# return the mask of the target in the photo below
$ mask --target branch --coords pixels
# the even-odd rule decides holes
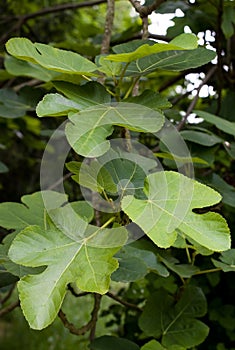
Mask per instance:
[[[101,298],[102,296],[99,294],[95,293],[94,295],[95,301],[94,307],[92,312],[91,327],[90,338],[89,336],[90,341],[93,341],[95,337],[96,326],[98,317],[98,314],[100,306]]]
[[[30,14],[19,16],[13,17],[14,20],[17,19],[19,20],[12,26],[10,30],[5,33],[0,39],[0,44],[4,43],[11,35],[11,33],[13,33],[18,30],[19,30],[22,25],[29,20],[32,19],[49,14],[54,13],[62,12],[67,10],[83,8],[84,7],[92,7],[92,6],[101,4],[106,2],[106,0],[93,0],[91,1],[86,1],[78,3],[71,3],[63,4],[45,8]]]
[[[115,9],[115,0],[107,0],[107,10],[105,22],[105,27],[104,34],[101,46],[101,54],[107,54],[109,51],[111,38],[113,25]]]
[[[72,173],[70,172],[66,174],[61,178],[59,179],[54,183],[52,184],[47,188],[47,190],[51,190],[55,189],[55,188],[66,180],[71,177]]]
[[[143,27],[142,38],[143,40],[148,39],[149,35],[148,28],[148,16],[144,16],[143,18],[142,16],[142,29]]]
[[[42,84],[42,81],[36,79],[33,79],[26,81],[15,86],[13,88],[14,91],[18,92],[18,91],[26,86],[32,87]]]
[[[66,10],[75,9],[86,7],[91,7],[95,5],[96,5],[107,2],[105,1],[107,0],[95,0],[91,1],[86,1],[78,3],[70,3],[58,5],[46,8],[43,9],[27,15],[22,16],[24,20],[24,22],[30,19],[31,19],[48,14],[54,13],[61,12]]]
[[[147,6],[145,6],[141,5],[139,1],[135,0],[129,0],[134,8],[139,13],[141,18],[146,17],[152,13],[153,11],[157,10],[157,9],[162,3],[166,1],[167,0],[155,0],[151,5]]]
[[[140,312],[142,312],[142,309],[136,305],[125,301],[121,299],[115,295],[110,292],[107,292],[105,295],[111,298],[121,304],[125,306],[136,310]]]
[[[123,40],[115,39],[111,41],[112,45],[122,44],[123,43],[131,41],[136,39],[140,39],[142,38],[142,34],[141,33],[137,33],[131,37],[127,38]],[[168,37],[163,35],[154,34],[149,32],[148,35],[149,38],[154,38],[152,39],[160,40],[168,42],[172,39]]]
[[[18,299],[17,301],[0,310],[0,317],[1,317],[15,309],[16,307],[20,306],[20,303]]]
[[[3,305],[11,296],[15,288],[15,283],[10,289],[6,295],[1,300],[0,298],[0,303]]]
[[[65,314],[61,309],[58,314],[58,315],[66,328],[70,331],[70,333],[77,335],[83,335],[90,330],[93,330],[95,327],[97,321],[99,308],[100,308],[101,296],[101,295],[95,293],[94,296],[95,301],[94,303],[94,307],[91,314],[91,320],[85,325],[80,328],[76,328],[73,323],[70,323],[67,318]]]
[[[68,284],[68,289],[71,293],[73,296],[78,297],[82,297],[87,295],[92,293],[89,292],[86,292],[76,293],[72,286],[70,285],[72,284]]]
[[[170,79],[159,87],[158,92],[161,92],[165,90],[170,87],[176,83],[180,80],[184,78],[188,73],[185,71],[180,73],[178,73],[180,74]]]
[[[208,81],[210,79],[217,69],[216,65],[215,67],[214,65],[208,72],[207,74],[201,83],[196,90],[197,90],[197,92],[195,96],[191,102],[187,110],[185,115],[179,124],[178,123],[177,130],[179,131],[181,130],[187,121],[188,116],[190,115],[196,104],[199,98],[199,94],[201,89]]]

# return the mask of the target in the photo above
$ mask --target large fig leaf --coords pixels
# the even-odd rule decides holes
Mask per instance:
[[[150,297],[139,320],[139,326],[144,331],[147,336],[153,336],[157,338],[162,337],[162,345],[168,349],[174,345],[190,348],[201,343],[205,339],[208,334],[209,329],[205,324],[195,318],[204,316],[207,308],[206,299],[200,288],[189,286],[184,290],[176,304],[174,304],[174,298],[162,290],[160,290],[150,296]]]
[[[122,209],[136,224],[140,226],[143,230],[159,247],[166,248],[170,247],[175,241],[177,237],[177,230],[182,231],[186,237],[188,236],[201,245],[213,251],[223,251],[230,248],[230,233],[226,222],[222,216],[216,213],[210,212],[203,214],[197,214],[192,211],[193,209],[207,207],[218,203],[221,199],[221,195],[209,187],[205,186],[194,180],[188,178],[181,174],[171,171],[154,173],[148,176],[145,185],[144,191],[148,199],[138,199],[130,195],[123,198],[122,205]]]
[[[111,273],[118,268],[118,261],[113,256],[125,242],[127,237],[125,228],[109,229],[88,225],[84,232],[81,233],[80,239],[75,240],[69,237],[60,230],[54,227],[49,230],[45,230],[37,226],[29,226],[18,234],[12,244],[9,251],[9,257],[15,262],[22,265],[31,267],[48,266],[42,273],[35,275],[29,275],[22,278],[18,283],[19,294],[24,315],[29,323],[31,328],[37,329],[41,329],[53,322],[62,304],[68,283],[74,282],[81,290],[103,294],[107,292],[109,287]],[[76,221],[83,220],[78,216]],[[60,214],[60,209],[58,209],[58,217]]]
[[[150,73],[158,69],[162,69],[172,71],[179,71],[198,67],[203,65],[211,61],[216,56],[215,52],[201,47],[193,50],[188,50],[166,51],[155,54],[138,59],[130,63],[127,68],[126,72],[126,76],[136,76],[145,75]]]
[[[95,157],[102,155],[109,149],[109,142],[106,138],[112,131],[111,126],[114,125],[122,126],[140,132],[156,132],[160,130],[164,122],[164,117],[160,112],[152,110],[142,105],[127,103],[119,103],[116,105],[99,105],[85,109],[75,114],[69,115],[70,123],[67,124],[66,129],[66,135],[69,142],[76,152],[84,156]]]
[[[25,38],[12,38],[7,42],[6,47],[8,53],[17,58],[26,61],[34,63],[53,71],[70,74],[87,75],[94,75],[94,71],[97,69],[96,65],[87,59],[83,57],[76,53],[68,51],[55,48],[49,45],[38,43],[32,43],[29,39]]]

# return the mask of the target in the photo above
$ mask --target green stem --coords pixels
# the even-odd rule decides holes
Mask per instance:
[[[136,85],[139,79],[139,77],[138,77],[134,79],[133,79],[131,84],[124,97],[124,99],[128,98],[131,93],[132,93],[133,89]]]
[[[115,217],[111,217],[108,221],[101,226],[101,228],[105,228],[111,223],[114,221],[115,221]]]
[[[120,76],[118,87],[120,88],[121,85],[127,69],[130,63],[129,61],[124,67],[122,72]]]
[[[220,268],[215,268],[213,269],[209,269],[196,272],[194,275],[199,275],[209,273],[221,271],[223,270]]]
[[[107,202],[109,202],[113,210],[114,208],[115,210],[115,207],[113,203],[112,199],[109,198],[104,190],[102,192]]]
[[[192,264],[192,260],[190,255],[189,248],[187,245],[185,249],[186,249],[187,258],[189,263]]]

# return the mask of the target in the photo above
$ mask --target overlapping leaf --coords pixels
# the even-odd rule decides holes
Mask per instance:
[[[217,267],[222,269],[222,271],[227,272],[235,272],[235,249],[230,249],[230,250],[223,252],[220,257],[219,256],[220,261],[213,259],[212,260],[213,264]]]
[[[43,81],[47,82],[52,80],[61,74],[59,72],[49,71],[49,70],[31,62],[23,61],[15,58],[11,56],[6,56],[4,63],[5,66],[7,71],[11,74],[15,76],[25,76],[37,79]]]
[[[15,263],[9,259],[8,252],[12,242],[16,236],[17,235],[17,231],[6,236],[0,245],[0,266],[4,269],[2,270],[0,269],[2,272],[5,281],[12,281],[12,280],[16,281],[20,278],[26,275],[30,274],[34,274],[42,272],[44,268],[42,267],[34,268],[30,267],[26,267]]]
[[[224,203],[233,207],[235,207],[235,187],[231,186],[218,175],[214,173],[213,172],[212,176],[206,179],[206,183],[212,187],[216,190],[220,192],[223,198],[222,199],[223,203]]]
[[[80,86],[67,82],[55,82],[53,85],[67,97],[65,97],[57,93],[55,94],[48,94],[37,104],[36,112],[39,117],[48,116],[55,116],[66,115],[70,112],[75,112],[85,108],[99,104],[109,103],[111,100],[110,96],[102,85],[98,83],[94,82],[90,82]]]
[[[70,232],[73,238],[76,236],[77,240],[71,238],[60,230],[54,227],[49,230],[45,230],[37,226],[29,226],[19,233],[13,242],[9,251],[9,255],[12,260],[17,263],[26,266],[34,267],[43,266],[48,266],[42,273],[35,275],[29,275],[22,278],[18,284],[18,288],[22,307],[25,316],[31,327],[35,329],[41,329],[49,325],[55,318],[62,304],[66,291],[66,287],[68,283],[73,282],[82,290],[92,292],[96,292],[102,294],[106,293],[109,287],[111,273],[118,268],[118,262],[113,256],[125,242],[127,237],[125,228],[109,229],[88,225],[86,229],[82,231],[80,237],[78,232]],[[72,222],[63,222],[63,229],[68,224],[68,230],[74,229],[78,231],[79,227],[75,227]],[[78,216],[76,222],[82,221],[80,228],[83,224],[84,220]],[[60,216],[61,209],[56,213]]]
[[[214,134],[211,133],[211,134],[199,131],[193,130],[185,130],[180,133],[184,140],[190,141],[201,145],[207,146],[209,147],[222,142],[224,141],[219,137]]]
[[[155,340],[151,340],[142,347],[141,346],[141,350],[186,350],[186,348],[178,345],[173,345],[171,346],[166,348],[159,343],[159,342]]]
[[[95,157],[102,155],[109,149],[109,142],[106,138],[112,131],[112,125],[122,126],[140,132],[156,132],[160,130],[163,125],[164,117],[160,112],[152,110],[144,106],[128,103],[119,103],[116,105],[99,105],[80,111],[80,113],[70,115],[69,118],[71,122],[66,127],[66,135],[70,144],[77,153],[84,156]]]
[[[215,52],[201,47],[193,50],[177,51],[168,51],[162,52],[141,58],[134,61],[129,64],[126,70],[126,76],[139,76],[148,74],[158,69],[173,71],[179,71],[198,67],[203,65],[211,61],[216,56]]]
[[[83,109],[99,104],[111,103],[111,96],[106,90],[104,86],[96,82],[92,81],[80,86],[67,82],[60,82],[58,81],[53,84],[57,90],[61,92],[68,98],[79,104],[79,110]]]
[[[234,136],[235,134],[235,123],[224,119],[222,118],[207,112],[198,110],[194,110],[194,111],[197,115],[205,120],[209,123],[214,125],[219,129],[229,134]]]
[[[57,93],[53,94],[49,94],[45,95],[43,99],[38,103],[36,110],[37,115],[41,117],[46,116],[62,116],[66,115],[70,112],[75,112],[79,110],[80,109],[80,105],[73,101]]]
[[[45,222],[45,202],[46,204],[46,209],[49,210],[59,207],[67,201],[67,195],[66,195],[52,191],[43,191],[41,192],[36,192],[32,194],[28,195],[24,195],[21,199],[23,204],[12,202],[5,202],[0,204],[0,226],[1,226],[7,229],[22,229],[29,225],[37,225],[44,228]]]
[[[170,102],[163,96],[162,96],[158,93],[155,92],[151,90],[145,90],[143,93],[138,96],[133,96],[126,99],[125,101],[128,102],[139,104],[141,104],[147,107],[158,110],[161,110],[169,108],[172,106]]]
[[[26,111],[31,109],[32,107],[31,105],[27,103],[26,99],[22,96],[17,95],[17,93],[10,89],[1,89],[0,92],[0,117],[9,118],[14,119],[12,118],[16,118],[23,117],[26,113]]]
[[[109,349],[116,350],[140,350],[139,346],[131,341],[127,339],[123,338],[120,338],[112,336],[101,336],[103,337],[96,338],[91,344],[91,350],[105,350]]]
[[[94,75],[94,71],[97,69],[96,65],[87,59],[83,57],[76,53],[68,51],[55,48],[49,45],[38,43],[32,43],[29,39],[25,38],[12,38],[7,42],[6,47],[8,53],[17,58],[26,61],[36,64],[53,71],[69,74],[88,75]]]
[[[192,277],[195,273],[199,271],[199,268],[194,265],[188,264],[180,264],[178,259],[174,258],[174,257],[167,254],[164,254],[164,252],[160,253],[159,252],[160,260],[160,261],[164,263],[169,270],[171,270],[181,277],[184,278],[188,278]]]
[[[221,196],[211,188],[201,184],[178,173],[169,171],[155,173],[148,176],[146,182],[144,191],[148,199],[137,199],[132,196],[126,196],[122,202],[122,209],[134,222],[140,226],[143,230],[159,247],[166,248],[171,246],[175,241],[177,237],[177,230],[182,231],[187,238],[187,236],[201,245],[213,251],[223,251],[230,248],[230,233],[226,222],[223,217],[216,213],[209,212],[205,214],[197,214],[192,211],[193,209],[207,207],[216,204],[221,200]]]
[[[116,256],[119,261],[119,268],[114,272],[112,276],[112,280],[125,282],[129,282],[138,280],[144,277],[148,272],[153,271],[160,275],[165,277],[169,276],[168,270],[159,262],[157,257],[154,253],[150,251],[129,246],[125,246],[118,252]]]
[[[43,268],[34,268],[22,266],[11,261],[8,256],[8,251],[12,242],[18,231],[30,225],[37,225],[44,229],[49,223],[46,213],[51,210],[51,218],[59,226],[66,213],[69,212],[70,218],[78,217],[76,213],[80,213],[80,226],[77,227],[84,231],[88,224],[88,222],[92,220],[93,214],[93,209],[84,201],[70,203],[64,206],[61,213],[60,218],[54,216],[54,209],[58,208],[65,203],[68,199],[66,195],[52,191],[43,191],[41,192],[37,192],[30,195],[26,195],[22,197],[22,204],[11,202],[0,203],[0,226],[10,229],[16,229],[17,231],[9,235],[5,238],[0,246],[0,262],[7,271],[9,273],[15,276],[22,277],[26,275],[41,272]],[[66,229],[64,233],[65,235],[67,233]]]
[[[126,44],[122,44],[117,46],[113,48],[114,52],[118,52],[119,53],[109,55],[104,58],[111,61],[120,62],[126,62],[128,63],[141,58],[154,54],[166,51],[194,49],[197,48],[197,38],[194,34],[186,33],[180,35],[169,43],[156,43],[148,39],[144,45],[142,40],[137,40],[133,42]],[[134,48],[139,45],[140,47]],[[135,51],[130,51],[132,49]]]
[[[144,331],[147,336],[153,336],[157,338],[162,337],[162,345],[168,349],[172,346],[176,345],[189,348],[199,344],[206,339],[209,330],[207,326],[195,318],[204,316],[207,308],[206,299],[200,288],[190,286],[185,289],[177,303],[175,305],[173,297],[168,294],[164,291],[160,290],[153,294],[148,300],[142,315],[140,316],[139,323],[140,328]]]
[[[197,48],[197,39],[195,35],[186,33],[180,35],[172,40],[170,43],[156,43],[150,40],[140,41],[142,40],[137,40],[123,44],[118,45],[113,48],[114,54],[106,56],[103,60],[107,60],[119,62],[125,62],[127,65],[125,73],[126,76],[136,76],[149,74],[157,69],[161,69],[173,71],[178,71],[198,67],[211,61],[216,56],[215,52],[201,47]]]

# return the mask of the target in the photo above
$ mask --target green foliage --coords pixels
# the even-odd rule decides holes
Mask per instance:
[[[8,39],[4,61],[5,69],[0,70],[0,79],[4,86],[0,91],[0,127],[7,131],[0,136],[0,171],[3,180],[0,184],[0,190],[5,191],[7,200],[0,204],[0,221],[2,240],[0,248],[0,298],[3,302],[10,297],[12,284],[17,283],[21,309],[31,328],[41,330],[55,321],[58,314],[71,333],[82,334],[90,331],[90,350],[118,349],[149,350],[224,349],[231,348],[234,337],[234,308],[230,308],[235,290],[228,276],[234,271],[235,257],[232,247],[234,231],[234,163],[235,155],[233,106],[234,58],[233,46],[234,26],[234,5],[232,1],[206,3],[200,0],[195,3],[167,0],[160,5],[157,13],[174,13],[178,7],[184,12],[184,17],[174,17],[174,26],[168,29],[169,40],[160,43],[149,39],[139,40],[140,21],[136,19],[129,20],[129,4],[116,2],[117,8],[127,9],[126,13],[119,11],[115,20],[110,53],[100,54],[106,6],[96,5],[86,11],[79,9],[59,17],[52,21],[45,21],[45,29],[37,14],[28,21],[26,13],[40,10],[38,1],[32,4],[25,0],[21,10],[13,0],[3,5],[13,17],[22,12],[21,37]],[[39,162],[48,137],[56,130],[55,142],[48,145],[47,152],[53,160],[64,135],[71,148],[66,160],[69,174],[57,174],[62,178],[47,186],[55,191],[47,190],[39,191]],[[76,328],[60,310],[65,308],[69,290],[73,299],[89,294],[89,303],[94,296],[94,304],[90,320],[73,307],[65,311],[81,328]],[[20,178],[19,169],[23,172],[27,185],[8,199],[7,187],[17,186],[4,178],[6,171],[10,179]],[[183,32],[186,25],[196,33],[204,32],[203,42],[215,47],[216,51],[198,45],[198,36]],[[200,80],[191,95],[190,78],[185,74],[197,72]],[[96,323],[107,318],[105,330],[95,338]],[[189,124],[192,111],[203,120],[199,126]],[[104,304],[99,304],[101,296],[113,299],[106,310]],[[220,288],[225,280],[229,301],[225,300]],[[209,94],[206,98],[200,95],[201,87],[207,83]],[[57,129],[62,120],[66,117],[65,131]],[[216,40],[215,44],[207,38],[209,29]],[[50,179],[51,171],[49,164],[44,174]],[[61,2],[47,1],[47,7]],[[153,0],[147,0],[145,6],[153,5]],[[217,55],[219,63],[210,63]],[[67,196],[60,185],[63,180]],[[63,158],[63,149],[57,161]],[[75,6],[88,6],[78,2]],[[86,338],[83,346],[89,346]]]
[[[174,299],[164,291],[161,290],[151,295],[147,302],[142,315],[139,320],[139,324],[141,328],[147,336],[153,336],[159,338],[162,334],[162,344],[167,348],[173,345],[177,345],[189,348],[201,343],[206,337],[208,333],[208,327],[200,321],[194,318],[204,316],[206,312],[206,300],[204,295],[199,288],[189,287],[184,290],[177,303],[174,306]]]
[[[129,340],[118,338],[110,336],[105,336],[95,339],[91,345],[91,350],[104,350],[108,348],[112,347],[113,350],[117,350],[121,348],[121,349],[126,350],[139,350],[139,347],[135,344],[134,343],[129,341]]]

